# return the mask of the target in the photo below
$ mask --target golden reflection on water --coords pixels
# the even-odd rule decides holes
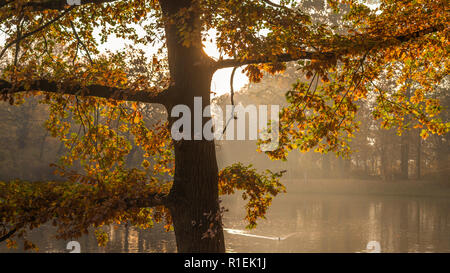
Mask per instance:
[[[228,247],[238,252],[365,252],[368,242],[373,241],[378,242],[381,248],[381,252],[450,252],[450,200],[446,199],[415,198],[407,197],[394,197],[311,195],[299,195],[275,200],[266,221],[262,221],[256,230],[249,232],[256,235],[282,237],[291,234],[295,234],[285,240],[275,241],[248,237],[235,234],[226,234]],[[242,229],[246,226],[238,217],[229,215],[225,222],[235,229]],[[237,208],[243,204],[234,204]]]
[[[267,220],[260,220],[257,228],[253,230],[245,230],[243,202],[235,197],[225,199],[223,205],[229,209],[224,218],[226,245],[228,252],[363,252],[370,241],[378,242],[382,252],[450,252],[450,200],[443,198],[386,197],[366,196],[322,195],[304,195],[286,194],[276,198],[267,216]],[[157,225],[151,230],[142,230],[125,225],[106,228],[111,239],[106,248],[98,247],[93,234],[77,239],[81,246],[81,252],[125,252],[138,253],[161,252],[176,252],[176,245],[173,232],[165,232],[161,225]],[[39,245],[41,252],[70,252],[66,249],[67,241],[56,241],[52,236],[52,227],[46,226],[32,231],[30,238]],[[8,250],[3,243],[0,247],[0,252],[21,252],[20,248],[16,250]]]

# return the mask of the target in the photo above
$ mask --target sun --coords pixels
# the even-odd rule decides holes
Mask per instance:
[[[211,86],[211,90],[213,93],[213,97],[220,96],[230,92],[230,79],[232,72],[233,68],[225,68],[217,71],[213,76]],[[127,43],[124,39],[118,38],[114,36],[116,35],[112,35],[108,38],[108,42],[101,44],[99,48],[102,53],[107,51],[116,52],[124,48]],[[215,31],[211,30],[206,34],[208,38],[207,41],[204,42],[204,50],[207,55],[216,60],[220,58],[220,53],[217,49],[216,43],[214,42],[215,38]],[[244,74],[242,72],[243,67],[237,69],[234,78],[234,82],[233,86],[236,93],[238,91],[243,87],[249,82],[248,77]],[[150,57],[155,54],[156,48],[145,48],[146,55]],[[139,34],[144,35],[143,29],[137,29]],[[95,34],[99,35],[100,28]]]
[[[221,69],[217,71],[213,76],[211,87],[211,91],[214,93],[213,96],[220,96],[230,92],[230,80],[233,68],[224,68],[226,69]],[[237,68],[234,78],[233,87],[235,92],[239,91],[243,87],[249,82],[248,77],[242,73],[242,68]],[[219,60],[220,54],[215,43],[207,40],[204,44],[204,50],[206,54],[214,59]]]

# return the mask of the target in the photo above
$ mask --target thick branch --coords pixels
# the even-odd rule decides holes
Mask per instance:
[[[152,194],[145,197],[138,199],[125,199],[123,200],[126,205],[126,209],[141,208],[149,208],[159,206],[165,206],[169,203],[168,200],[167,195],[157,194]],[[24,226],[24,222],[15,227],[5,234],[0,237],[0,243],[12,237],[18,230]],[[99,199],[95,202],[100,203],[104,202],[108,199]]]
[[[264,56],[258,59],[250,59],[246,60],[230,59],[220,60],[216,62],[215,68],[220,69],[230,67],[236,67],[245,65],[265,63],[278,62],[286,62],[299,60],[306,59],[308,60],[313,59],[317,59],[333,57],[333,54],[328,54],[309,52],[302,52],[296,55],[285,54],[281,54],[271,58],[266,56]]]
[[[64,84],[57,82],[46,80],[39,80],[25,84],[25,83],[14,85],[4,80],[0,80],[0,93],[16,93],[23,92],[40,91],[52,93],[57,93],[71,95],[76,95],[94,97],[105,98],[126,101],[133,101],[147,103],[156,103],[161,104],[167,107],[170,105],[174,92],[170,91],[174,88],[169,88],[155,95],[153,92],[144,91],[132,92],[132,90],[123,89],[99,85],[90,85],[83,87],[77,84]]]
[[[17,228],[13,228],[13,229],[9,231],[9,232],[4,235],[0,237],[0,242],[2,242],[8,239],[14,235],[17,230]]]
[[[409,33],[411,34],[402,35],[395,37],[393,37],[401,42],[401,43],[408,42],[408,41],[416,39],[425,35],[440,31],[444,29],[444,25],[436,25],[438,26],[434,26],[427,28],[415,32]]]
[[[34,11],[35,10],[37,11],[40,10],[62,10],[68,5],[68,1],[66,0],[48,0],[50,1],[40,2],[30,2],[24,5],[27,7],[32,7]],[[118,0],[80,0],[80,5],[93,4],[99,4],[113,2]]]
[[[287,54],[282,54],[275,56],[268,57],[264,56],[258,59],[249,59],[245,60],[231,59],[220,60],[216,62],[215,67],[216,69],[220,69],[230,67],[236,67],[245,65],[256,64],[279,62],[285,62],[303,60],[313,60],[311,59],[322,60],[330,59],[334,58],[343,52],[337,51],[339,52],[329,52],[325,53],[321,52],[311,52],[303,51],[295,55]],[[445,28],[442,24],[437,26],[433,26],[428,28],[413,32],[409,34],[392,37],[393,40],[397,40],[401,43],[405,43],[423,36],[429,34],[440,31]],[[386,41],[379,41],[378,44],[370,46],[375,49],[377,48],[379,49],[391,45],[390,40]]]
[[[163,194],[157,194],[152,193],[138,198],[128,198],[122,199],[126,206],[126,209],[141,208],[149,208],[159,206],[167,206],[169,203],[169,199],[167,195]],[[109,200],[108,198],[102,198],[94,200],[94,203],[99,204],[101,204]]]
[[[149,208],[157,206],[167,206],[169,201],[167,195],[159,194],[151,194],[151,195],[144,197],[146,198],[134,199],[126,199],[124,200],[127,205],[128,208]]]

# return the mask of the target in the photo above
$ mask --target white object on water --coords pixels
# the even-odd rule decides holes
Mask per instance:
[[[249,237],[259,238],[263,239],[274,240],[279,240],[277,241],[285,240],[290,237],[299,233],[300,232],[291,233],[285,236],[280,237],[270,236],[257,235],[253,234],[246,233],[246,231],[244,230],[242,230],[225,228],[223,229],[229,233],[229,234],[238,235]]]
[[[381,244],[377,241],[369,241],[367,245],[365,250],[359,251],[355,253],[381,253]]]
[[[71,241],[67,244],[66,249],[68,250],[72,250],[68,253],[81,253],[81,246],[79,242],[77,241]]]
[[[366,247],[367,251],[367,253],[381,253],[381,246],[379,242],[377,241],[371,241],[369,242],[368,243]]]

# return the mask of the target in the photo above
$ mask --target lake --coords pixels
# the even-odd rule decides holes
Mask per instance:
[[[366,252],[369,241],[382,252],[450,252],[450,198],[343,195],[305,194],[291,194],[287,193],[275,198],[266,220],[260,220],[256,229],[250,231],[245,229],[243,201],[235,197],[224,198],[223,205],[230,210],[224,215],[226,246],[228,252],[351,252]],[[173,232],[165,232],[161,225],[157,225],[151,230],[142,230],[122,225],[108,229],[111,239],[106,248],[97,247],[94,235],[85,236],[77,240],[80,244],[82,252],[176,252],[176,246]],[[67,241],[58,241],[52,238],[52,227],[45,226],[32,231],[30,238],[40,247],[40,252],[66,252]],[[0,252],[21,252],[20,248],[15,250],[8,250],[3,242],[0,246]]]

